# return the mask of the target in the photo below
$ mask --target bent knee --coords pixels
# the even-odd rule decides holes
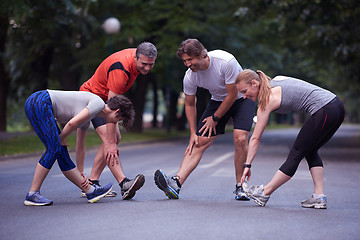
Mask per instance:
[[[234,136],[234,142],[235,146],[239,146],[244,147],[248,144],[248,134],[240,134],[242,135]]]
[[[206,148],[210,146],[212,144],[216,137],[206,138],[208,137],[200,137],[199,136],[198,141],[199,139],[198,144],[195,145],[196,148]]]

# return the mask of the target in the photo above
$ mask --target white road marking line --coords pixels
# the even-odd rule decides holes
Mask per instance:
[[[234,156],[234,152],[229,152],[215,159],[211,162],[207,164],[203,164],[198,166],[200,168],[208,168],[213,167],[219,164],[229,158]]]

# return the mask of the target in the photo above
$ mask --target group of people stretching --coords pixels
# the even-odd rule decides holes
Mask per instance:
[[[180,166],[175,176],[168,176],[160,168],[154,172],[155,184],[171,199],[178,199],[181,187],[200,162],[204,152],[215,140],[218,134],[225,134],[225,127],[231,117],[233,128],[235,179],[235,199],[246,201],[253,199],[259,206],[265,206],[271,195],[274,191],[292,178],[303,158],[307,161],[314,184],[314,190],[310,197],[300,203],[302,207],[323,209],[327,208],[327,199],[324,193],[324,178],[323,163],[318,153],[319,149],[333,136],[344,120],[345,111],[342,103],[336,95],[329,91],[302,80],[286,76],[278,76],[271,78],[259,70],[243,69],[233,55],[223,50],[207,51],[198,39],[187,39],[181,43],[176,54],[188,69],[183,79],[183,91],[185,95],[185,111],[190,130],[190,139]],[[131,199],[146,181],[144,175],[139,174],[132,179],[126,178],[120,163],[117,145],[121,139],[119,124],[127,128],[133,123],[135,114],[131,101],[123,95],[133,84],[139,74],[147,74],[154,66],[157,56],[157,49],[152,43],[143,42],[135,49],[126,49],[112,54],[101,63],[91,78],[80,87],[80,91],[67,91],[45,90],[34,93],[26,101],[25,112],[35,131],[46,147],[46,151],[37,165],[31,187],[25,198],[25,205],[50,205],[54,202],[40,195],[40,188],[56,159],[63,174],[80,189],[89,202],[95,202],[106,196],[116,196],[111,183],[101,186],[99,180],[103,170],[107,165],[118,182],[123,200]],[[251,166],[260,144],[261,137],[267,125],[270,113],[275,112],[283,114],[297,111],[301,111],[309,114],[296,139],[285,161],[267,185],[250,185]],[[85,145],[86,131],[91,122],[101,139],[102,143],[96,154],[89,178],[84,173]],[[211,100],[197,123],[196,94],[198,87],[207,89],[211,95]],[[76,159],[76,166],[70,158],[67,149],[66,137],[77,128]],[[256,110],[257,121],[250,140],[249,135],[253,121]],[[61,131],[57,124],[63,126]]]

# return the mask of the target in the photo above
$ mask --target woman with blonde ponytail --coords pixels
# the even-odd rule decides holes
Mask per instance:
[[[278,188],[292,178],[296,171],[302,159],[306,158],[314,184],[314,192],[309,198],[301,202],[302,207],[311,208],[323,209],[327,208],[327,198],[323,191],[323,163],[317,151],[332,137],[343,122],[345,113],[342,102],[332,92],[311,84],[302,80],[284,76],[277,76],[272,79],[260,70],[255,71],[248,69],[244,69],[237,77],[235,82],[237,90],[245,97],[253,101],[258,101],[257,122],[249,143],[249,147],[246,161],[244,165],[245,168],[241,180],[242,185],[246,194],[256,202],[259,206],[265,206],[272,193]],[[310,116],[301,129],[289,154],[286,160],[269,183],[265,185],[250,186],[248,182],[251,176],[251,164],[254,159],[260,143],[261,137],[268,123],[269,116],[272,111],[284,114],[295,111],[302,111],[310,114]]]

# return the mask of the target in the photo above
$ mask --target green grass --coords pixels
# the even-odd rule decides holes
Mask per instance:
[[[45,152],[45,147],[35,133],[31,135],[17,137],[7,140],[0,140],[0,157],[8,156],[41,152]],[[184,136],[189,136],[189,131],[183,131],[181,132],[172,130],[170,133],[167,133],[165,129],[145,129],[142,133],[122,132],[122,138],[121,143],[129,143],[149,141],[164,140]],[[100,145],[101,143],[100,139],[97,134],[94,130],[88,130],[86,138],[86,147],[95,147]],[[68,137],[67,142],[69,146],[69,150],[74,150],[76,142],[76,134],[73,134]],[[280,124],[270,124],[266,129],[271,129],[288,128],[295,127],[294,125]],[[226,132],[232,132],[232,126],[230,125],[226,127]]]
[[[45,147],[37,136],[34,134],[32,135],[17,137],[6,140],[0,140],[0,157],[7,156],[22,154],[26,154],[40,152],[45,152]],[[168,133],[163,129],[145,129],[142,133],[122,132],[122,136],[121,143],[128,143],[148,141],[157,140],[162,140],[184,136],[188,136],[188,131],[179,132],[177,131],[172,131]],[[86,147],[93,147],[98,146],[102,143],[96,132],[92,130],[89,130],[86,137]],[[74,150],[76,142],[76,134],[72,134],[67,138],[67,142],[70,150]]]

